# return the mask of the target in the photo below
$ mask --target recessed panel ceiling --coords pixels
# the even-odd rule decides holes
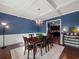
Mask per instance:
[[[0,0],[0,12],[1,12],[13,15],[26,18],[31,19],[35,19],[35,17],[39,16],[42,20],[49,19],[50,18],[59,16],[60,14],[58,11],[62,12],[61,13],[61,14],[65,14],[69,13],[73,11],[78,11],[79,10],[78,3],[79,5],[79,0]],[[41,10],[38,10],[39,9]]]
[[[45,0],[37,0],[39,1],[35,0],[19,0],[21,1],[17,0],[3,0],[2,2],[1,0],[1,5],[3,5],[4,6],[1,11],[6,12],[6,13],[16,15],[14,14],[18,15],[23,16],[26,18],[32,19],[38,15],[39,13],[40,17],[42,14],[42,16],[51,10],[50,6],[51,8],[51,6],[47,4],[47,1]],[[40,8],[40,11],[38,11],[38,8]]]
[[[50,11],[51,9],[52,12],[52,9],[50,8],[51,7],[47,5],[45,0],[37,0],[39,1],[35,1],[37,2],[31,6],[28,10],[30,11],[28,11],[31,15],[32,13],[34,17],[39,16],[37,15],[42,16],[40,15],[44,16],[42,15]],[[41,10],[38,10],[39,9]]]
[[[44,20],[45,20],[53,18],[57,16],[61,16],[60,15],[57,11],[54,10],[46,14],[42,17],[39,17]]]
[[[5,13],[11,14],[17,16],[26,18],[30,18],[31,14],[29,17],[28,9],[29,11],[28,7],[29,8],[37,1],[35,0],[0,0],[0,8],[1,6],[0,11],[1,11]]]

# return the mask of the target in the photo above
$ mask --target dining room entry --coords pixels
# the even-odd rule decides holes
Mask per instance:
[[[53,36],[53,43],[57,44],[61,44],[61,39],[60,41],[61,37],[61,33],[60,35],[61,31],[61,19],[55,19],[57,20],[53,20],[47,21],[46,26],[46,32],[49,33]]]

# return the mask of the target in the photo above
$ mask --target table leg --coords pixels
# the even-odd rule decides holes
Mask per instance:
[[[36,51],[35,52],[36,48],[35,50],[35,43],[33,46],[33,59],[35,59],[35,55]]]

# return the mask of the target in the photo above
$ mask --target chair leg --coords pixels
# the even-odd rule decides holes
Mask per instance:
[[[47,47],[45,43],[45,51],[47,54]]]
[[[53,45],[53,44],[52,42],[51,45],[51,49]]]
[[[28,51],[27,59],[29,59],[29,48]]]
[[[49,50],[49,43],[48,45],[48,52]]]
[[[41,57],[42,55],[42,43],[41,45]]]
[[[25,50],[24,51],[24,56],[26,53],[26,48],[27,50],[26,41],[24,41],[24,46]]]
[[[26,53],[26,47],[25,45],[24,56]]]

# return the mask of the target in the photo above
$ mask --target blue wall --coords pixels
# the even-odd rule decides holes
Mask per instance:
[[[10,30],[9,28],[6,32],[6,34],[16,34],[29,33],[42,32],[46,32],[46,21],[57,19],[60,19],[61,17],[62,23],[62,27],[67,26],[67,27],[74,26],[79,26],[79,11],[77,12],[72,13],[65,15],[63,15],[63,16],[50,19],[47,20],[43,22],[44,23],[40,25],[42,26],[38,27],[36,26],[34,21],[27,19],[19,17],[17,17],[15,16],[2,13],[0,13],[0,22],[5,21],[3,22],[7,22],[10,26]],[[0,36],[2,33],[2,29],[0,25]]]
[[[39,32],[45,33],[46,31],[46,21],[44,21],[39,28]]]
[[[49,19],[43,22],[45,23],[40,27],[40,32],[46,32],[46,22],[52,20],[59,19],[63,20],[61,21],[62,27],[63,30],[63,27],[68,27],[75,26],[79,27],[79,11],[76,12],[64,15],[63,16],[50,19]]]
[[[7,29],[6,34],[21,34],[21,33],[34,33],[38,31],[38,28],[36,27],[35,22],[31,20],[28,19],[22,18],[21,17],[16,17],[16,16],[8,15],[8,14],[0,13],[0,22],[7,22],[10,27],[9,29]],[[0,26],[0,35],[2,34],[2,29],[1,26]],[[0,25],[1,25],[1,24]]]
[[[79,26],[79,11],[77,12],[76,12],[69,14],[65,15],[61,17],[62,21],[62,25],[63,27],[66,26],[70,27],[73,26]]]

